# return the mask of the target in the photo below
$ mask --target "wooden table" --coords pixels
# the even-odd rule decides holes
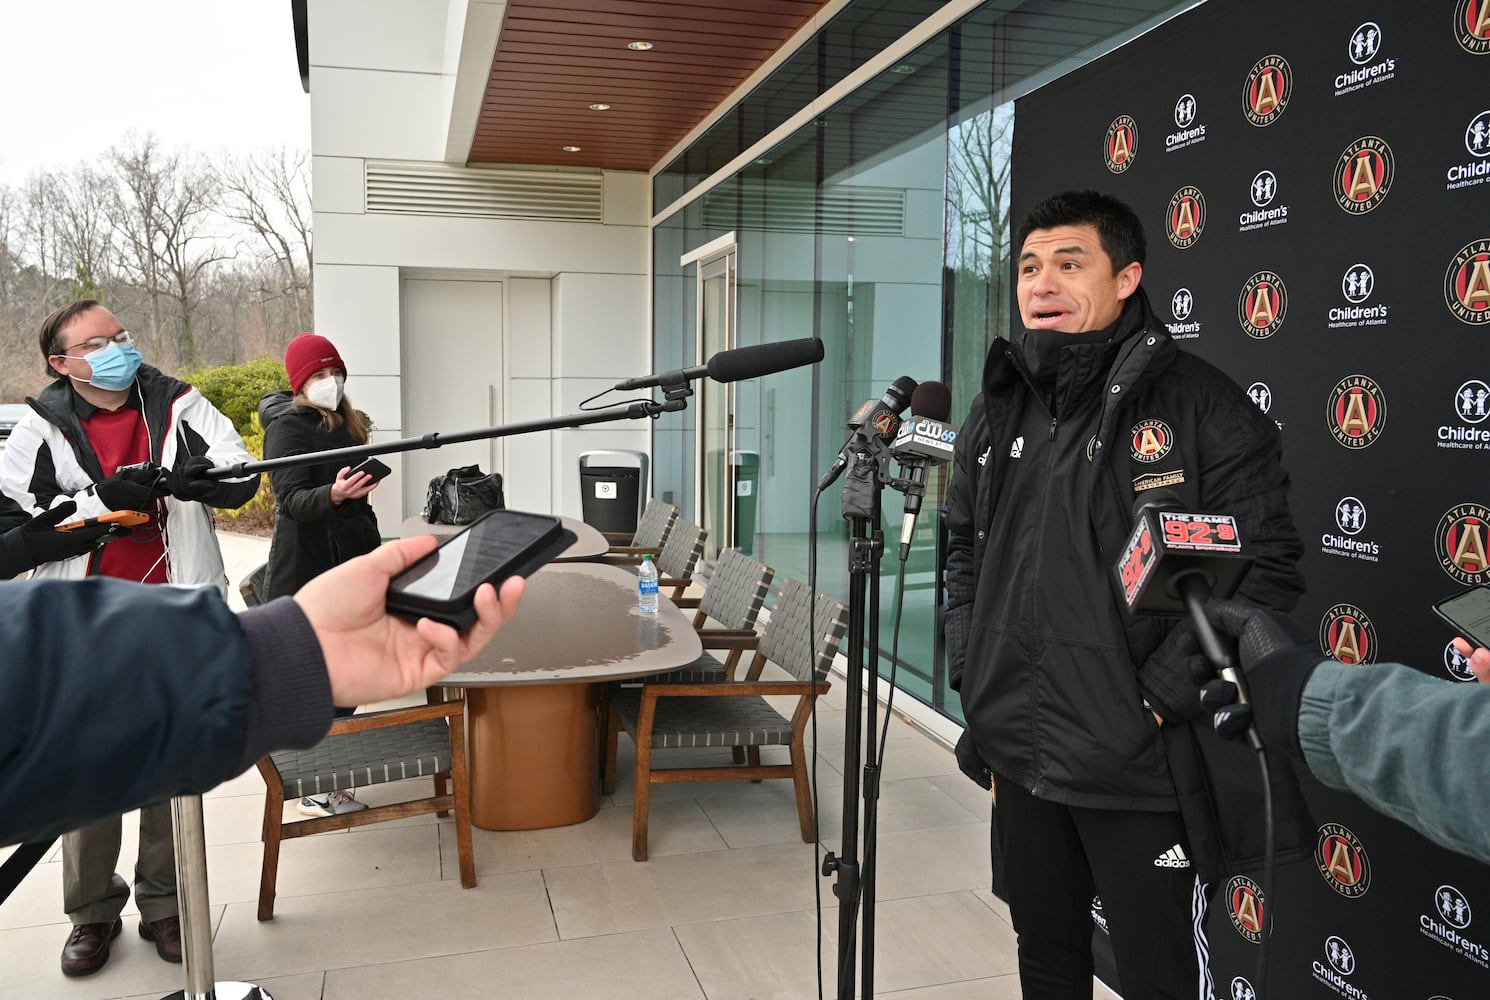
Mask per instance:
[[[479,657],[444,679],[442,685],[465,687],[473,823],[483,829],[508,830],[545,828],[582,822],[594,816],[599,806],[599,707],[608,681],[673,670],[697,659],[704,652],[690,617],[662,596],[655,616],[638,610],[636,576],[622,568],[602,563],[550,564],[530,577],[520,611],[498,634]]]
[[[609,550],[610,544],[598,529],[581,520],[562,515],[558,516],[564,527],[576,535],[577,541],[553,560],[563,562],[593,560],[604,556]],[[405,519],[401,526],[401,537],[411,537],[423,534],[431,534],[442,540],[462,531],[464,526],[428,523],[419,514]]]

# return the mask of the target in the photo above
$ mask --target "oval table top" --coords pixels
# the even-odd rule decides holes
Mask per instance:
[[[589,682],[635,677],[676,669],[698,659],[704,651],[690,617],[660,594],[657,614],[645,614],[638,609],[636,575],[621,567],[600,563],[549,564],[528,578],[521,608],[477,658],[439,681],[446,686],[475,686],[564,682]]]
[[[576,534],[577,541],[554,559],[557,563],[598,559],[609,551],[610,545],[601,532],[586,522],[564,515],[557,515],[565,528]],[[464,526],[426,522],[419,514],[405,519],[401,526],[400,536],[405,538],[425,534],[431,534],[442,540],[459,532]]]

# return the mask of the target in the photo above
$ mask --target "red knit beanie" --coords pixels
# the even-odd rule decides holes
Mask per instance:
[[[285,368],[293,392],[298,395],[307,379],[316,372],[327,367],[338,368],[345,376],[346,367],[339,353],[328,339],[312,333],[302,333],[288,344],[284,357]]]

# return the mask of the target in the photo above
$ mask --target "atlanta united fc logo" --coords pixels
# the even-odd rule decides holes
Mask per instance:
[[[1243,113],[1249,123],[1257,127],[1264,127],[1276,121],[1284,111],[1293,93],[1293,73],[1287,61],[1281,56],[1275,54],[1266,56],[1257,62],[1250,71],[1243,89],[1242,100]]]
[[[1255,339],[1265,339],[1273,335],[1282,325],[1287,311],[1287,290],[1282,280],[1276,273],[1269,271],[1259,271],[1250,277],[1244,285],[1240,296],[1238,318],[1245,333]]]
[[[1370,212],[1385,199],[1395,174],[1395,160],[1390,146],[1378,136],[1367,135],[1359,138],[1346,147],[1337,162],[1334,181],[1334,192],[1337,203],[1341,209],[1353,215],[1360,215]]]
[[[1134,425],[1131,431],[1131,455],[1134,460],[1144,463],[1152,463],[1165,457],[1172,450],[1173,438],[1169,425],[1159,419],[1145,419]]]
[[[1490,322],[1490,239],[1479,239],[1466,244],[1455,256],[1445,275],[1445,303],[1456,318],[1469,325],[1484,325]],[[1490,9],[1490,0],[1485,0],[1486,7]]]
[[[1485,55],[1490,52],[1490,0],[1458,0],[1454,17],[1454,28],[1458,43],[1465,51],[1475,55]]]
[[[1348,898],[1358,898],[1366,893],[1370,886],[1371,868],[1364,846],[1352,831],[1338,823],[1326,823],[1320,827],[1314,858],[1319,870],[1326,883],[1339,894]]]
[[[1204,196],[1197,187],[1187,185],[1176,191],[1169,201],[1166,213],[1166,233],[1171,244],[1178,249],[1187,249],[1197,241],[1203,232],[1206,220],[1206,208]]]
[[[1319,635],[1320,646],[1323,653],[1345,664],[1363,664],[1375,662],[1377,635],[1374,625],[1363,610],[1351,604],[1342,603],[1333,606],[1326,611],[1321,620]]]
[[[1386,408],[1384,394],[1374,380],[1366,376],[1357,374],[1344,377],[1331,391],[1327,414],[1327,419],[1332,436],[1336,442],[1346,448],[1359,449],[1367,447],[1380,437],[1386,421]]]
[[[1226,891],[1228,912],[1232,925],[1242,937],[1255,944],[1260,943],[1266,926],[1266,914],[1264,893],[1256,882],[1244,875],[1235,875],[1228,881]]]
[[[1460,503],[1444,513],[1437,525],[1435,552],[1441,567],[1450,577],[1463,586],[1474,586],[1490,581],[1490,570],[1487,566],[1487,545],[1490,541],[1487,537],[1487,526],[1490,522],[1490,507],[1476,503]]]
[[[1135,120],[1130,115],[1120,115],[1112,122],[1107,131],[1104,144],[1104,161],[1108,170],[1115,174],[1123,173],[1131,166],[1137,151],[1138,132]]]

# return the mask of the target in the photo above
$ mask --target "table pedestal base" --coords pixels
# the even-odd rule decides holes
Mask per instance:
[[[162,1000],[272,1000],[271,995],[258,986],[239,982],[216,982],[210,994],[194,992],[177,991],[160,999]]]
[[[547,828],[584,822],[595,815],[599,807],[598,744],[598,707],[605,685],[577,683],[466,687],[472,823],[486,830],[518,830]]]

